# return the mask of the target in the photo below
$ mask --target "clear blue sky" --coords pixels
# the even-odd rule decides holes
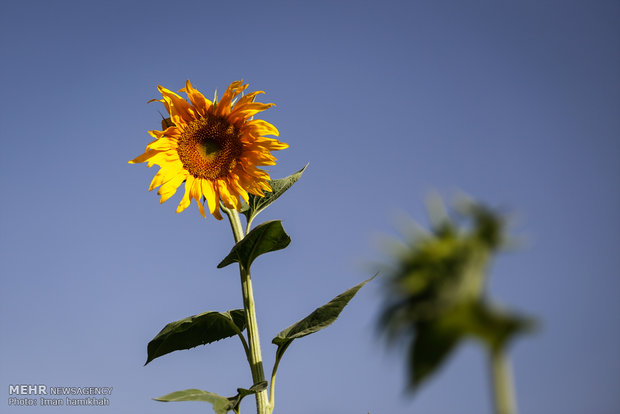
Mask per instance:
[[[271,176],[280,178],[311,162],[302,180],[259,219],[282,219],[293,241],[287,250],[262,257],[254,266],[255,294],[267,370],[273,362],[273,336],[337,294],[369,276],[371,265],[386,258],[378,249],[380,235],[396,236],[395,218],[403,212],[426,225],[424,199],[434,189],[449,197],[460,191],[515,213],[514,232],[528,240],[522,250],[497,258],[489,292],[507,306],[540,317],[544,326],[538,334],[520,339],[511,348],[521,413],[608,414],[620,411],[620,254],[620,4],[616,1],[451,1],[395,2],[82,2],[4,2],[0,11],[1,139],[0,288],[0,407],[9,413],[71,412],[71,408],[6,408],[9,384],[43,384],[65,386],[112,386],[111,407],[88,409],[100,413],[193,413],[209,408],[196,403],[161,404],[149,398],[185,388],[200,388],[226,395],[252,384],[239,342],[234,339],[162,357],[145,367],[146,343],[168,322],[205,311],[242,307],[237,270],[215,268],[233,244],[227,223],[201,219],[196,206],[175,215],[176,197],[163,205],[146,189],[156,169],[126,164],[150,142],[146,130],[158,128],[162,105],[145,103],[157,96],[157,83],[177,91],[188,79],[208,96],[240,78],[266,93],[261,101],[277,103],[263,117],[276,125],[291,148],[280,152]],[[400,353],[388,352],[373,330],[381,301],[380,282],[365,287],[331,328],[293,343],[279,369],[276,413],[364,413],[490,414],[486,361],[480,348],[468,342],[414,399],[404,397],[404,367]]]

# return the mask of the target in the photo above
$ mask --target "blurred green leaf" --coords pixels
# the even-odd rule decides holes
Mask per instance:
[[[461,313],[460,318],[464,331],[468,334],[476,337],[484,342],[487,346],[493,350],[499,350],[504,348],[514,336],[520,333],[532,332],[537,325],[536,320],[505,311],[484,301],[479,301],[472,304]]]
[[[262,254],[283,249],[288,246],[291,240],[284,230],[280,221],[268,221],[256,227],[232,248],[231,252],[218,264],[217,268],[222,268],[237,261],[248,271],[255,258]]]
[[[434,373],[444,362],[458,343],[467,337],[473,337],[479,339],[492,350],[500,350],[508,343],[513,336],[521,332],[531,330],[535,325],[534,321],[529,319],[507,313],[482,301],[461,303],[429,321],[419,322],[415,325],[415,336],[412,344],[410,362],[410,386],[415,388]]]
[[[147,350],[147,360],[145,365],[156,358],[174,351],[188,349],[192,348],[199,345],[203,345],[217,341],[240,333],[245,329],[246,325],[244,312],[241,308],[223,313],[212,311],[193,316],[167,324],[148,345]]]
[[[417,327],[416,333],[413,343],[410,349],[410,386],[414,389],[438,369],[460,340],[462,336],[458,330],[453,330],[443,326],[439,323],[431,322],[419,324]]]
[[[248,222],[258,215],[262,211],[272,203],[291,187],[301,176],[308,166],[308,164],[297,172],[281,179],[267,181],[272,188],[272,192],[265,192],[264,197],[257,196],[249,193],[249,200],[248,204],[244,204],[241,211],[247,218]]]

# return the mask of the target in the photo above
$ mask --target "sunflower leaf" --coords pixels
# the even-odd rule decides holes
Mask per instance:
[[[232,248],[231,252],[218,264],[217,268],[222,268],[235,262],[240,263],[245,269],[249,269],[255,258],[262,254],[283,249],[288,246],[291,240],[284,230],[280,221],[268,221],[256,227],[246,236]]]
[[[243,309],[236,309],[224,313],[212,311],[193,316],[167,324],[149,343],[147,347],[147,360],[145,365],[156,358],[174,351],[188,349],[201,345],[207,344],[239,334],[245,329],[246,325],[244,313]]]
[[[440,367],[460,341],[464,335],[457,329],[450,329],[439,323],[430,322],[421,324],[417,327],[416,334],[410,349],[410,356],[409,360],[410,366],[410,390],[415,390]]]
[[[346,291],[336,297],[326,304],[318,308],[305,318],[297,322],[280,332],[271,342],[279,347],[275,354],[279,360],[285,351],[294,339],[300,338],[316,332],[325,328],[332,324],[338,317],[344,308],[363,286],[377,276],[374,276]]]
[[[460,314],[457,319],[460,323],[460,327],[464,332],[481,340],[489,347],[494,350],[499,350],[503,348],[517,335],[521,333],[531,332],[536,329],[537,324],[536,320],[515,313],[509,312],[497,306],[482,300],[471,304],[467,307],[461,307]]]
[[[224,414],[233,409],[238,402],[236,396],[231,399],[213,393],[197,389],[189,389],[173,392],[154,399],[157,401],[166,402],[189,401],[204,401],[212,404],[214,412],[217,414]]]
[[[230,397],[224,397],[214,393],[197,389],[189,389],[181,391],[177,391],[154,399],[157,401],[166,402],[189,401],[202,401],[211,403],[216,414],[225,414],[232,410],[239,413],[239,406],[242,399],[246,396],[251,395],[266,389],[268,384],[266,380],[256,384],[249,389],[237,388],[237,395]]]
[[[476,337],[493,350],[500,350],[505,347],[514,336],[521,332],[532,330],[535,326],[535,321],[506,311],[483,301],[463,302],[444,312],[431,320],[417,323],[415,327],[415,336],[410,351],[410,387],[412,391],[433,374],[440,367],[460,341],[468,337]]]
[[[233,397],[229,397],[229,399],[233,404],[232,408],[235,412],[239,412],[239,406],[242,399],[246,396],[251,395],[264,390],[267,389],[268,383],[267,381],[263,381],[253,385],[250,389],[238,388],[237,390],[238,394]]]
[[[249,200],[248,204],[243,204],[241,211],[246,217],[249,222],[268,206],[272,203],[286,191],[299,179],[308,166],[307,163],[302,169],[293,174],[281,179],[267,181],[272,188],[272,192],[266,192],[264,196],[262,197],[251,194],[249,194]]]

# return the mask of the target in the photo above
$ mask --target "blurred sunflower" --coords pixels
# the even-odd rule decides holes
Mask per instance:
[[[156,139],[147,145],[145,152],[128,162],[132,164],[147,162],[148,168],[155,164],[161,167],[150,184],[149,191],[159,186],[160,203],[164,202],[176,193],[178,187],[185,182],[185,193],[178,206],[177,213],[186,209],[194,198],[197,203],[201,213],[205,217],[204,200],[206,200],[210,213],[218,219],[222,219],[219,209],[220,200],[227,208],[239,210],[241,206],[240,197],[248,203],[248,193],[264,197],[264,191],[272,191],[268,182],[269,174],[257,167],[276,164],[272,151],[288,148],[287,144],[264,135],[278,136],[279,132],[273,125],[263,120],[251,119],[254,115],[275,105],[254,102],[255,97],[264,91],[257,91],[234,99],[249,86],[241,81],[232,82],[219,100],[210,101],[194,88],[188,79],[185,87],[179,91],[187,94],[189,102],[168,89],[158,86],[162,99],[158,101],[163,103],[171,117],[162,121],[162,131],[153,130],[148,133]]]
[[[391,243],[395,258],[384,269],[386,274],[385,281],[386,292],[384,306],[378,325],[379,329],[386,334],[390,343],[402,342],[408,345],[408,369],[409,373],[408,390],[414,391],[441,367],[459,344],[467,338],[477,338],[489,351],[492,356],[502,355],[509,344],[517,335],[530,331],[536,326],[535,320],[507,310],[490,300],[486,287],[489,277],[488,270],[492,260],[497,253],[514,242],[506,233],[507,218],[486,206],[465,198],[457,205],[455,218],[450,215],[439,198],[432,198],[429,204],[429,211],[433,225],[430,231],[423,230],[422,226],[414,225],[407,243]]]

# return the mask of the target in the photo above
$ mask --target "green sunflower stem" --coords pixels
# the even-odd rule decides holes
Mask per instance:
[[[240,265],[240,273],[244,308],[247,324],[247,332],[249,349],[248,360],[250,366],[254,384],[265,381],[263,366],[255,307],[251,277],[249,270]],[[244,237],[244,233],[239,215],[236,210],[227,208],[221,204],[222,209],[228,216],[236,243],[240,242]],[[257,414],[271,414],[271,408],[266,389],[256,393]]]
[[[491,349],[489,352],[492,377],[492,381],[495,410],[495,414],[517,414],[515,400],[512,373],[510,362],[502,349]]]
[[[220,204],[221,209],[223,210],[229,219],[233,233],[236,244],[244,238],[244,233],[242,225],[237,211],[233,209],[229,209],[222,204]]]

